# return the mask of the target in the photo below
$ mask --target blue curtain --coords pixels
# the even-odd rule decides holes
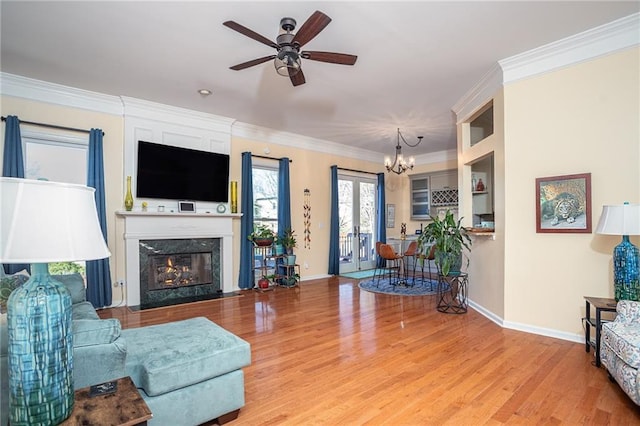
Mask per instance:
[[[385,196],[385,184],[384,173],[377,173],[377,192],[376,209],[378,213],[376,219],[376,228],[377,240],[386,243],[386,212],[385,203],[386,205]],[[384,267],[384,260],[380,256],[377,260],[378,267]]]
[[[335,165],[331,167],[330,178],[331,180],[330,185],[331,189],[330,196],[330,237],[329,258],[328,273],[332,275],[339,275],[339,216],[338,203],[339,199],[338,194],[338,173],[337,166]]]
[[[241,209],[242,214],[241,223],[240,248],[239,278],[238,283],[240,289],[250,289],[254,287],[253,258],[253,245],[247,238],[253,231],[254,214],[253,207],[252,159],[250,152],[242,152]]]
[[[282,236],[287,229],[291,228],[290,186],[289,167],[289,158],[285,157],[279,160],[279,173],[278,180],[279,184],[278,191],[278,235]]]
[[[87,186],[95,188],[95,198],[98,217],[105,242],[107,242],[107,233],[106,212],[104,174],[103,153],[103,133],[101,129],[91,129],[89,140],[87,178]],[[109,258],[86,261],[87,293],[87,299],[94,307],[98,308],[111,305],[112,301],[111,278],[109,264]]]
[[[9,177],[24,178],[24,162],[22,148],[22,143],[20,131],[20,123],[17,116],[6,116],[6,122],[3,159],[3,177]],[[26,264],[5,264],[4,269],[7,274],[13,274],[24,269],[30,272],[30,265]]]

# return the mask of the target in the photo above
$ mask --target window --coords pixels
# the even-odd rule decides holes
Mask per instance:
[[[254,166],[252,170],[254,204],[254,226],[260,224],[268,226],[277,234],[278,228],[278,170],[273,168]]]
[[[23,146],[25,166],[25,177],[29,179],[38,179],[42,178],[53,181],[86,185],[87,169],[88,137],[84,138],[29,132],[23,132]]]
[[[32,179],[45,179],[52,181],[86,185],[87,175],[88,136],[84,138],[78,137],[22,131],[25,178]],[[58,262],[49,264],[49,273],[54,274],[62,274],[79,273],[85,278],[85,261],[76,262]]]

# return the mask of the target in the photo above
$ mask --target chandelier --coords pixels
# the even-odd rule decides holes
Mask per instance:
[[[409,170],[413,169],[415,162],[414,156],[409,158],[408,162],[405,160],[402,154],[402,148],[400,142],[401,139],[407,146],[412,147],[417,147],[421,142],[424,136],[418,136],[418,141],[413,145],[407,142],[402,135],[399,128],[397,130],[397,144],[395,148],[395,158],[392,164],[390,157],[386,155],[384,163],[386,168],[388,172],[392,172],[399,175]]]

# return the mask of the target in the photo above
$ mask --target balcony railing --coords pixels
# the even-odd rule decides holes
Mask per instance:
[[[375,255],[373,236],[371,233],[360,233],[359,236],[359,257],[360,261],[368,261],[374,259]],[[341,235],[339,240],[340,254],[340,263],[346,263],[353,262],[353,233],[349,233],[345,235]]]

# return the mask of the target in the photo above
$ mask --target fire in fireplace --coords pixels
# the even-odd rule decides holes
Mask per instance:
[[[149,281],[148,290],[159,290],[184,286],[208,284],[212,283],[212,276],[211,263],[212,257],[210,252],[202,253],[185,253],[166,255],[157,255],[149,257]]]

